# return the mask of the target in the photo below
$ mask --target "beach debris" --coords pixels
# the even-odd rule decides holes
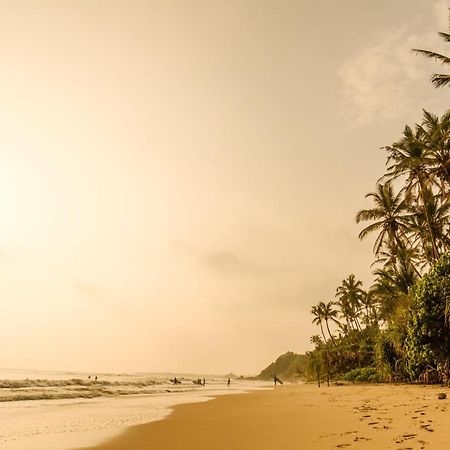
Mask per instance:
[[[441,392],[441,393],[438,394],[438,399],[446,399],[447,397],[447,395],[446,394]]]

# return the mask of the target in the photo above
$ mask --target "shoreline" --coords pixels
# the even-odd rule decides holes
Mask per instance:
[[[446,425],[450,416],[448,400],[439,400],[436,395],[449,389],[436,386],[390,385],[352,385],[320,387],[310,384],[300,385],[285,385],[267,390],[221,396],[204,403],[188,403],[175,406],[171,414],[163,420],[130,427],[123,433],[99,445],[84,448],[84,450],[267,450],[279,450],[357,448],[370,450],[389,449],[443,449],[450,441],[450,431]]]
[[[81,398],[45,400],[28,400],[0,402],[0,450],[68,450],[93,446],[120,435],[130,427],[163,419],[168,416],[176,405],[187,403],[194,404],[198,402],[209,401],[218,396],[250,391],[267,387],[270,384],[263,382],[255,382],[251,383],[236,381],[228,388],[225,380],[213,380],[200,388],[150,394],[135,394],[87,399]]]

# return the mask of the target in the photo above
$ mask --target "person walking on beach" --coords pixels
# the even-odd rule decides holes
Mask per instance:
[[[206,384],[206,381],[204,377],[203,379],[203,386],[207,385]]]
[[[284,383],[276,376],[276,374],[273,375],[274,384],[276,387],[277,383],[281,385]]]
[[[227,383],[228,388],[229,387],[231,382],[230,378],[228,378]]]

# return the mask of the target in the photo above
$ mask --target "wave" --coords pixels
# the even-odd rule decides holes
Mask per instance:
[[[186,391],[190,391],[198,389],[195,385],[189,384],[173,386],[168,380],[142,379],[135,380],[131,379],[118,381],[73,378],[64,380],[58,379],[26,379],[16,380],[6,379],[0,380],[0,403],[5,402],[31,400],[53,400],[74,399],[78,398],[83,399],[90,399],[100,397],[111,397],[137,395],[145,395]]]
[[[76,386],[129,386],[144,387],[161,384],[161,381],[152,380],[124,381],[89,380],[74,378],[73,379],[63,380],[35,379],[13,380],[0,380],[0,389],[14,389],[36,387],[53,387]]]

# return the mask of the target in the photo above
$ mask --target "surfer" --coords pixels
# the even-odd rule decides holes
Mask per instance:
[[[276,387],[277,383],[282,384],[284,383],[276,376],[276,374],[273,375],[274,384]]]

